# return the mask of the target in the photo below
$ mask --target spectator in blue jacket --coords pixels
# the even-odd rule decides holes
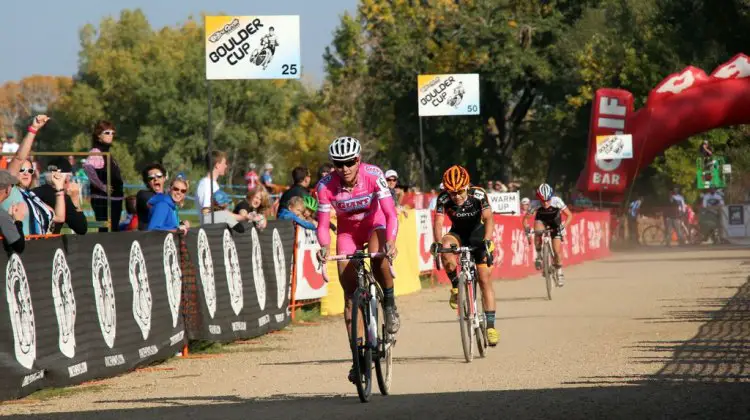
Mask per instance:
[[[304,202],[302,197],[296,196],[290,199],[288,203],[288,207],[280,210],[278,216],[277,215],[278,220],[291,220],[302,227],[306,229],[314,230],[316,227],[315,223],[303,219],[302,215],[305,207]]]
[[[171,182],[169,192],[156,194],[147,202],[150,208],[150,212],[148,230],[169,231],[179,231],[186,234],[190,226],[188,221],[180,222],[177,211],[183,205],[189,186],[187,180],[179,176]]]

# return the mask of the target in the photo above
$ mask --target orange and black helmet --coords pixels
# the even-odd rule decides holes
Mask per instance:
[[[470,185],[470,177],[468,171],[463,167],[459,165],[453,165],[444,172],[442,180],[446,190],[452,192],[458,192]]]

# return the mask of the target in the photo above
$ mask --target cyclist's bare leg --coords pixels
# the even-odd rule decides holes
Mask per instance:
[[[384,296],[383,302],[385,314],[386,328],[390,334],[394,334],[400,329],[400,323],[395,303],[394,288],[394,280],[391,274],[389,265],[390,263],[387,258],[371,259],[372,273],[376,280],[381,286]],[[386,238],[386,233],[385,229],[376,229],[371,235],[368,244],[368,248],[369,252],[385,252]]]
[[[457,280],[456,275],[458,255],[451,253],[441,253],[440,256],[442,265],[452,283],[453,288],[457,288]],[[449,248],[454,245],[458,247],[460,246],[460,242],[454,235],[446,234],[441,238],[441,244],[443,248]]]
[[[556,267],[562,267],[562,242],[560,238],[553,238],[552,241],[552,245],[554,253],[554,259]]]
[[[534,222],[534,230],[535,234],[534,237],[534,241],[536,252],[536,256],[535,265],[537,270],[541,270],[542,266],[541,265],[541,256],[542,238],[542,234],[545,228],[545,226],[543,222],[536,220]]]
[[[482,302],[484,310],[494,312],[496,308],[494,290],[491,279],[491,268],[485,264],[476,264],[479,279],[478,279],[481,291],[482,291]]]

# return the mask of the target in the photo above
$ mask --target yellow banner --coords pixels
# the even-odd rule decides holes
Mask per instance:
[[[417,241],[417,218],[415,210],[408,210],[408,217],[399,214],[399,230],[396,244],[398,251],[398,255],[394,262],[394,269],[396,276],[394,290],[396,297],[420,291],[421,287],[419,276],[418,249],[414,246]],[[321,301],[321,315],[337,315],[343,313],[344,303],[344,295],[339,281],[337,268],[336,264],[328,264],[328,274],[329,278],[328,293]],[[335,234],[330,248],[335,251]]]

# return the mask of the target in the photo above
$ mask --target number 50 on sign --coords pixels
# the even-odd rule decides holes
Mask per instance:
[[[207,16],[205,26],[206,78],[210,80],[285,79],[299,79],[301,74],[300,51],[300,23],[299,16]]]

